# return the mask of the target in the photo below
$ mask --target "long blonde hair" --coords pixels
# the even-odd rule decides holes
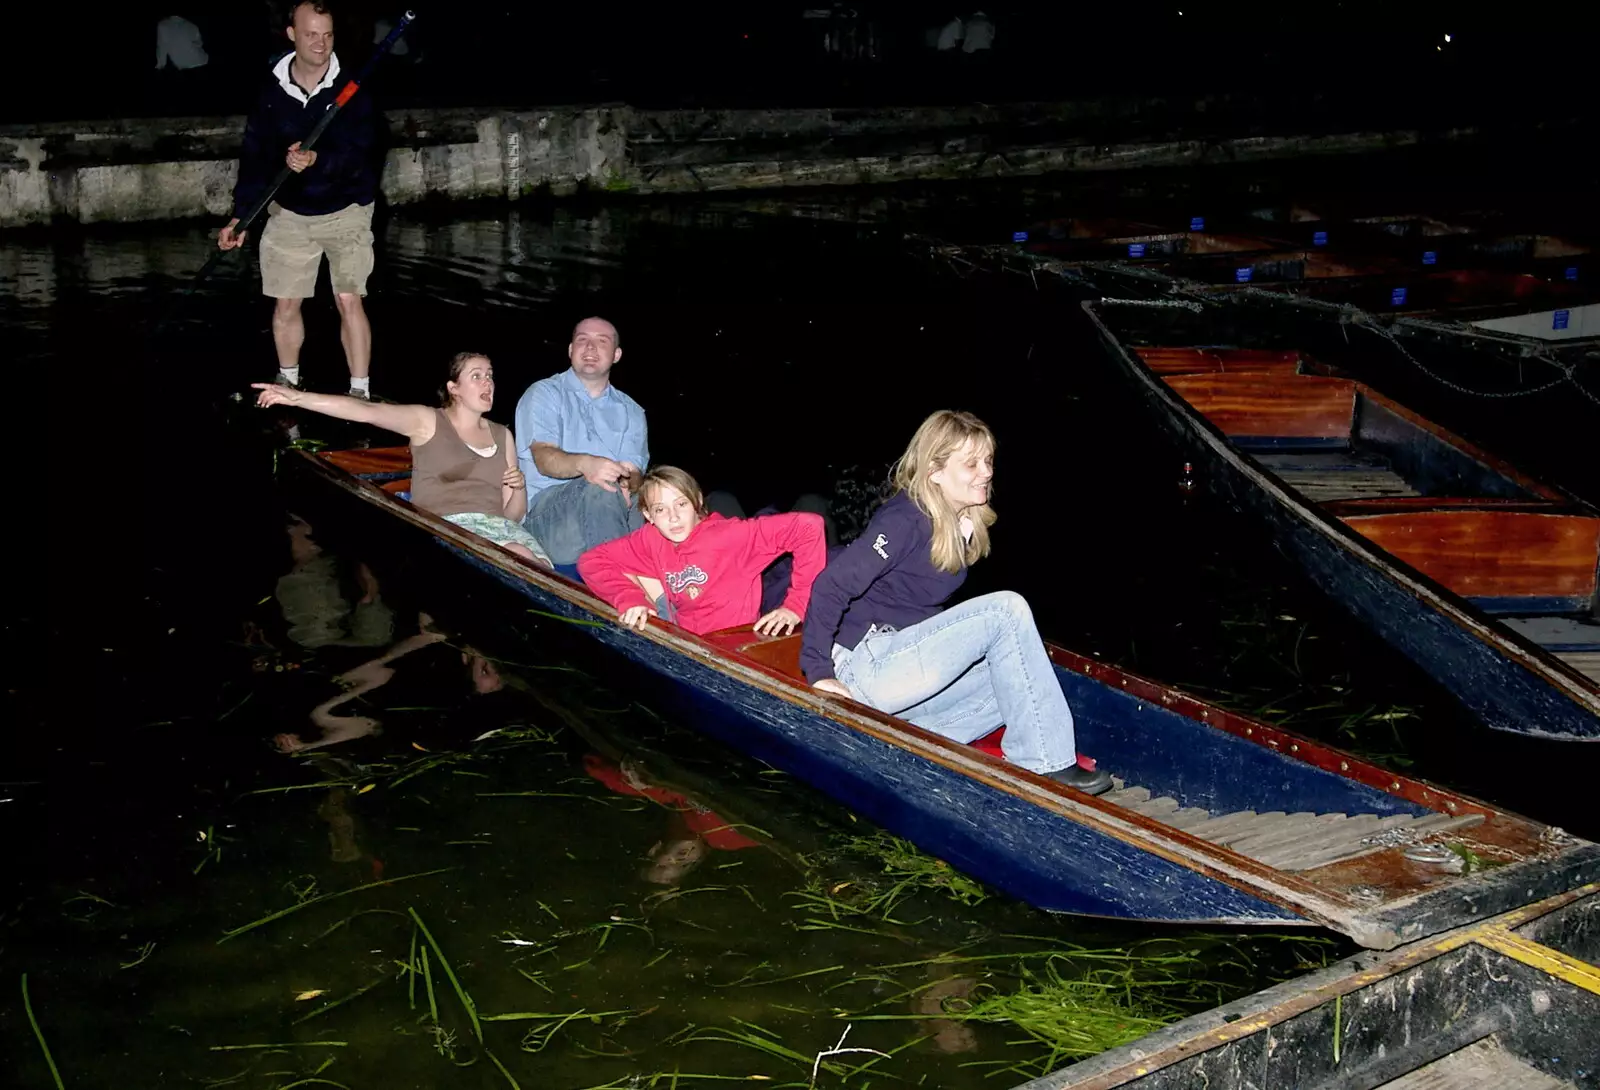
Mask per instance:
[[[980,456],[993,453],[996,445],[992,431],[980,420],[966,411],[939,410],[922,422],[893,470],[892,480],[896,488],[905,492],[932,521],[931,559],[935,567],[951,574],[987,555],[990,549],[988,528],[998,517],[989,504],[967,510],[972,525],[971,538],[962,538],[959,513],[950,506],[939,486],[930,479],[932,473],[944,467],[952,455],[970,440],[976,445]]]

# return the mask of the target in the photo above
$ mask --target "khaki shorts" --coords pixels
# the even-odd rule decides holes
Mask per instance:
[[[374,204],[352,205],[333,213],[319,216],[299,215],[272,202],[268,210],[270,218],[261,236],[260,266],[264,296],[301,299],[313,297],[323,253],[328,257],[334,293],[366,295],[366,282],[374,266],[372,222]]]

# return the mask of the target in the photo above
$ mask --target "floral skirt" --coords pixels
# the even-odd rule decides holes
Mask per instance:
[[[547,552],[535,536],[518,523],[504,516],[478,513],[463,513],[442,516],[447,521],[499,545],[519,544],[531,550],[535,556],[549,563]]]

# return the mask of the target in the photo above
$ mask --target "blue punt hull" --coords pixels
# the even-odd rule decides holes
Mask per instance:
[[[1600,707],[1593,686],[1571,677],[1533,646],[1502,630],[1473,604],[1409,569],[1333,519],[1324,518],[1294,498],[1248,461],[1229,441],[1135,359],[1103,321],[1092,304],[1084,304],[1099,331],[1159,423],[1192,460],[1207,492],[1266,526],[1278,547],[1299,564],[1318,588],[1435,679],[1486,726],[1499,731],[1561,741],[1600,741]]]
[[[949,741],[862,706],[823,696],[763,655],[792,643],[756,640],[737,649],[660,624],[641,635],[611,623],[612,612],[580,586],[517,560],[503,550],[394,498],[371,483],[400,475],[341,468],[319,456],[302,455],[320,478],[385,514],[383,533],[421,531],[444,549],[419,555],[462,561],[521,597],[534,638],[593,646],[634,666],[629,682],[643,686],[652,702],[709,736],[806,781],[852,809],[999,890],[1045,910],[1132,920],[1212,924],[1329,926],[1369,946],[1386,947],[1600,877],[1600,848],[1436,787],[1405,778],[1131,674],[1052,648],[1057,674],[1075,714],[1080,743],[1130,783],[1145,785],[1194,814],[1367,814],[1370,821],[1465,820],[1488,832],[1473,850],[1510,851],[1502,868],[1469,877],[1418,871],[1394,849],[1375,849],[1354,864],[1297,872],[1277,869],[1122,804],[1093,799],[975,749]],[[368,451],[350,457],[369,466],[394,452]],[[1394,897],[1381,895],[1388,872],[1393,870]]]
[[[817,787],[844,805],[973,876],[1025,902],[1047,910],[1112,918],[1191,923],[1270,924],[1306,923],[1299,914],[1162,859],[883,740],[874,738],[777,696],[734,681],[712,666],[614,626],[586,629],[596,641],[654,674],[656,694],[697,730]],[[536,608],[582,621],[592,615],[453,546],[458,555],[525,596]]]

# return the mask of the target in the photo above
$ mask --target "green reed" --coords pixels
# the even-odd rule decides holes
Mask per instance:
[[[461,984],[453,969],[436,940],[414,908],[410,908],[409,912],[414,922],[439,962],[467,1014],[475,1036],[481,1044],[483,1040],[483,1034],[475,1003]],[[433,1013],[437,1023],[437,1011],[435,1005]],[[432,990],[430,981],[430,999]]]
[[[48,1066],[57,1090],[64,1090],[64,1084],[51,1052],[33,1010],[29,993],[27,974],[22,973],[20,984],[24,1007],[27,1018]]]
[[[275,912],[244,925],[226,931],[217,941],[219,945],[236,937],[304,909],[315,905],[379,887],[392,885],[418,878],[441,874],[456,868],[445,867],[371,882],[349,889],[302,899],[295,905]]]

